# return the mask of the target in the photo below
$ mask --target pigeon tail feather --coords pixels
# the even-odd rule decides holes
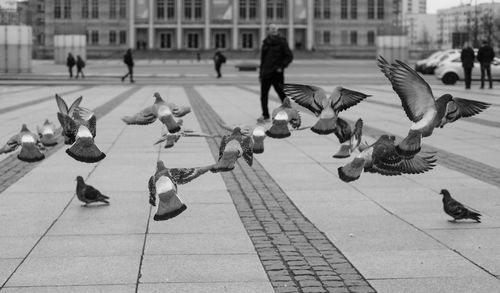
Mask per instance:
[[[338,170],[339,177],[342,181],[346,182],[350,182],[359,179],[360,176],[363,171],[364,167],[365,159],[363,158],[355,158],[352,162],[342,167],[339,167]]]
[[[46,135],[42,135],[42,138],[41,136],[40,140],[44,146],[53,146],[58,144],[57,138],[55,135],[51,134],[44,134]]]
[[[321,135],[326,135],[334,132],[337,126],[336,119],[334,118],[328,118],[326,119],[319,119],[314,126],[311,127],[311,131]]]
[[[66,153],[76,160],[82,162],[91,163],[95,163],[105,158],[107,156],[101,152],[94,142],[92,138],[88,137],[80,137],[68,150],[67,148]]]
[[[175,133],[180,131],[181,129],[177,122],[176,122],[172,116],[173,115],[167,115],[165,116],[159,117],[159,119],[167,128],[170,134],[171,133]]]
[[[264,139],[263,137],[261,138],[254,138],[253,151],[253,153],[258,154],[265,152],[264,151]]]
[[[274,121],[272,126],[264,133],[269,137],[278,139],[283,138],[289,137],[291,134],[289,130],[287,125],[287,121]]]
[[[350,145],[344,144],[342,144],[338,152],[332,156],[335,158],[346,158],[350,157]]]
[[[168,220],[175,217],[179,215],[187,209],[187,207],[185,204],[181,204],[183,205],[179,208],[173,211],[161,214],[156,213],[153,219],[156,221],[163,221]]]
[[[27,162],[35,162],[43,160],[46,156],[42,153],[41,153],[37,146],[34,144],[24,144],[21,149],[20,153],[17,156],[19,160]]]
[[[421,148],[422,133],[418,131],[412,130],[410,130],[406,138],[405,138],[396,146],[396,150],[397,152],[402,158],[409,159],[413,158],[416,154],[420,152]]]

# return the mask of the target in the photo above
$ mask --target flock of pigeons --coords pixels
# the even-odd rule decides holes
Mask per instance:
[[[287,96],[279,107],[273,110],[271,126],[266,128],[264,124],[231,126],[224,124],[220,126],[232,133],[221,137],[218,161],[212,165],[189,168],[167,168],[162,161],[158,161],[155,174],[150,177],[148,184],[150,205],[159,206],[153,220],[162,221],[175,217],[187,209],[177,193],[178,185],[185,184],[210,171],[215,173],[231,171],[240,157],[251,167],[253,162],[253,154],[264,153],[264,140],[266,136],[277,139],[289,137],[292,131],[308,129],[320,135],[335,134],[341,144],[340,150],[332,157],[341,158],[354,157],[352,161],[338,169],[339,178],[346,182],[357,180],[363,172],[368,172],[391,176],[406,174],[417,174],[430,171],[435,166],[436,160],[433,153],[421,152],[422,139],[431,135],[435,128],[440,128],[463,117],[469,117],[479,113],[491,105],[482,102],[453,97],[447,94],[435,99],[429,84],[405,63],[398,60],[390,64],[382,57],[377,60],[380,69],[389,80],[400,99],[407,117],[413,122],[406,137],[397,144],[395,136],[383,134],[372,145],[362,141],[363,120],[358,119],[352,128],[349,123],[338,116],[340,112],[349,109],[365,99],[370,95],[337,86],[330,95],[319,87],[300,84],[283,84],[283,90]],[[55,98],[59,111],[57,115],[61,128],[46,120],[42,126],[37,128],[38,135],[31,132],[24,123],[20,132],[9,139],[0,150],[0,154],[12,152],[20,147],[17,157],[22,161],[35,162],[44,159],[44,147],[56,145],[60,136],[64,137],[64,143],[71,146],[65,152],[78,162],[95,163],[107,157],[93,142],[96,135],[96,117],[92,110],[79,106],[83,97],[78,98],[68,107],[65,101],[56,94]],[[128,125],[147,125],[159,120],[168,129],[154,144],[165,143],[165,148],[173,147],[180,138],[192,136],[213,137],[217,136],[191,130],[184,127],[181,117],[191,112],[191,107],[179,105],[163,100],[159,93],[154,93],[155,103],[133,115],[121,118]],[[444,211],[455,219],[472,219],[480,222],[480,214],[453,199],[448,191],[442,189]],[[97,202],[109,204],[109,198],[90,185],[86,185],[82,177],[78,175],[76,191],[78,199],[86,204]],[[319,118],[313,126],[302,126],[300,112],[291,106],[291,99],[311,112]]]

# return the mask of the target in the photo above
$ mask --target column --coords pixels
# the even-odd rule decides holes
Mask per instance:
[[[204,48],[205,50],[209,50],[210,48],[210,36],[211,38],[210,31],[211,33],[210,26],[210,22],[211,18],[210,13],[210,6],[212,2],[213,1],[204,1],[205,8],[204,11],[205,11],[204,15],[205,19],[204,34]]]
[[[133,0],[129,0],[129,30],[128,34],[129,36],[128,38],[129,48],[135,48],[135,1]]]
[[[313,9],[314,11],[313,1],[307,1],[307,18],[306,39],[306,49],[311,51],[314,43],[314,37],[313,16]]]
[[[291,50],[295,49],[294,32],[294,7],[295,1],[288,1],[287,4],[289,5],[288,8],[288,43]]]
[[[233,50],[237,50],[238,48],[238,29],[239,11],[238,7],[239,5],[239,1],[233,1],[233,15],[232,34],[232,48]]]
[[[176,28],[176,37],[177,49],[179,50],[183,48],[183,43],[182,45],[183,40],[182,31],[182,2],[181,0],[177,0],[176,3],[176,21],[177,19]]]
[[[260,27],[260,38],[261,42],[265,39],[266,35],[266,17],[267,19],[266,10],[267,1],[263,0],[259,2],[261,3],[260,10],[260,22],[261,20]]]
[[[154,47],[154,29],[153,25],[154,17],[154,0],[149,0],[148,7],[149,12],[148,15],[148,49],[153,49]]]

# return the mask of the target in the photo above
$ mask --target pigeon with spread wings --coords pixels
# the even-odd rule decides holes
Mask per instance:
[[[349,132],[350,137],[347,143],[341,145],[340,149],[337,153],[332,156],[335,158],[346,158],[348,157],[360,146],[361,142],[362,135],[363,121],[360,117],[356,122],[353,130],[352,131],[349,125]]]
[[[158,209],[154,216],[154,221],[163,221],[173,218],[177,216],[187,209],[186,205],[182,201],[179,196],[177,189],[179,184],[185,184],[195,179],[213,168],[213,165],[191,168],[166,168],[163,161],[157,161],[157,166],[155,174],[151,176],[148,183],[149,194],[149,202],[152,206],[156,206],[156,199],[158,196],[159,202]]]
[[[434,128],[438,127],[442,128],[445,124],[453,122],[463,117],[470,117],[479,113],[491,105],[487,103],[466,99],[453,97],[449,94],[445,94],[437,99],[435,99],[429,84],[414,70],[404,62],[397,60],[391,64],[380,55],[377,61],[380,69],[392,84],[393,89],[400,98],[403,108],[407,116],[413,123],[406,138],[398,145],[397,150],[400,155],[409,159],[420,151],[422,142],[422,137],[429,137],[433,132]]]
[[[311,128],[312,131],[318,134],[325,135],[335,132],[338,126],[337,123],[338,113],[355,105],[370,96],[366,94],[348,89],[338,86],[333,90],[332,94],[328,96],[327,94],[322,88],[310,85],[296,84],[284,84],[283,89],[286,95],[292,98],[295,102],[313,112],[320,119]]]
[[[236,162],[238,158],[242,157],[246,161],[249,166],[251,166],[253,162],[253,140],[251,136],[246,136],[242,134],[240,127],[235,127],[233,131],[230,135],[223,136],[220,144],[219,151],[219,156],[218,161],[213,170],[210,171],[214,172],[227,171],[233,170]]]
[[[446,214],[447,214],[453,218],[452,222],[456,222],[456,220],[466,219],[470,219],[474,220],[479,223],[481,222],[480,218],[481,214],[478,212],[466,207],[461,203],[451,197],[451,195],[448,190],[442,188],[440,194],[444,195],[442,200],[443,204],[443,208]]]
[[[72,126],[68,128],[68,132],[75,136],[75,141],[70,148],[66,149],[66,153],[73,158],[78,161],[89,163],[95,163],[105,158],[106,156],[96,145],[94,139],[96,135],[96,117],[93,111],[82,107],[77,107],[74,112],[74,120],[68,121],[68,124]]]
[[[405,159],[396,152],[395,137],[387,135],[382,135],[376,142],[369,146],[364,147],[360,147],[360,153],[355,157],[353,161],[342,167],[337,168],[340,179],[346,182],[357,180],[363,171],[367,172],[376,173],[387,176],[391,176],[405,174],[418,174],[426,172],[432,169],[436,160],[433,154],[424,154],[415,156],[411,159]]]
[[[81,102],[83,97],[81,96],[74,101],[69,108],[64,100],[56,93],[55,97],[59,112],[57,113],[57,117],[61,125],[62,129],[62,134],[65,139],[65,144],[70,144],[74,143],[75,139],[75,134],[73,129],[75,128],[73,121],[75,109],[79,106]]]
[[[35,162],[40,161],[45,158],[45,155],[40,151],[45,149],[44,148],[40,141],[38,136],[33,133],[27,128],[26,124],[23,124],[21,129],[19,133],[11,137],[1,149],[0,147],[0,154],[5,153],[9,153],[15,151],[20,145],[21,149],[17,156],[19,160],[27,162]]]
[[[201,132],[198,132],[191,129],[189,129],[183,126],[183,121],[184,120],[180,119],[177,122],[178,124],[181,128],[179,132],[173,133],[169,133],[168,131],[162,134],[160,138],[153,144],[155,145],[164,142],[165,142],[165,146],[164,147],[165,149],[173,147],[178,140],[182,137],[216,137],[216,135],[209,134]]]

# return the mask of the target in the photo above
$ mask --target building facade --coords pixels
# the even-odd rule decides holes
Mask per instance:
[[[53,46],[53,36],[59,34],[87,34],[87,51],[90,56],[110,56],[127,48],[142,50],[210,50],[214,49],[243,50],[258,50],[265,36],[268,24],[275,23],[288,41],[291,49],[314,50],[324,50],[335,56],[357,57],[376,54],[375,39],[380,27],[393,24],[396,15],[394,9],[394,0],[80,0],[29,0],[34,3],[43,2],[44,17],[42,31],[34,38],[40,41],[38,48],[48,54]]]

